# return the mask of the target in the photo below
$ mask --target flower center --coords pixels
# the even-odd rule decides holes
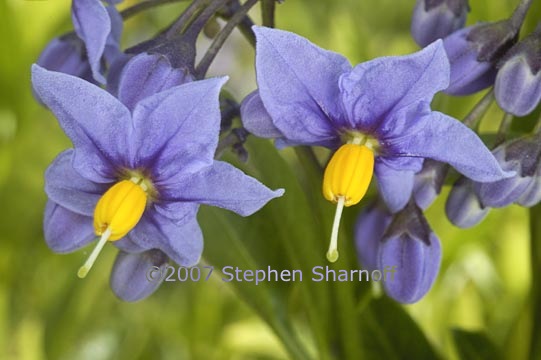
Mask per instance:
[[[323,194],[326,199],[337,204],[336,212],[332,229],[330,245],[327,254],[327,259],[331,262],[335,262],[338,258],[337,242],[339,226],[343,208],[357,204],[364,197],[372,179],[374,167],[374,147],[377,143],[368,142],[366,138],[354,137],[350,142],[343,145],[334,153],[325,170],[323,182]]]
[[[78,271],[78,275],[81,279],[85,277],[107,241],[115,241],[120,239],[136,226],[144,212],[147,202],[148,194],[147,196],[148,187],[143,178],[134,176],[129,180],[122,180],[118,182],[106,191],[104,195],[99,199],[94,212],[94,228],[96,235],[101,236],[98,243],[85,263]]]

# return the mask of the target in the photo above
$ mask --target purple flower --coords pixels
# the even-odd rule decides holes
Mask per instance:
[[[131,253],[120,251],[117,256],[111,272],[110,283],[111,288],[117,297],[125,301],[132,302],[140,300],[149,296],[161,285],[168,261],[168,257],[163,252],[159,250],[152,249],[141,253]],[[154,272],[153,268],[158,268]]]
[[[394,299],[402,303],[414,303],[421,299],[431,288],[438,274],[441,260],[441,246],[438,238],[431,230],[420,209],[415,206],[410,206],[396,215],[383,236],[378,253],[378,262],[380,269],[390,266],[396,266],[396,275],[394,281],[384,281],[385,292]]]
[[[447,87],[449,78],[449,64],[441,40],[409,56],[379,58],[353,67],[341,55],[321,49],[303,38],[288,32],[260,27],[254,27],[257,39],[256,56],[256,70],[259,89],[245,100],[242,107],[242,118],[246,129],[258,136],[276,138],[278,146],[297,145],[319,145],[338,150],[327,167],[324,180],[324,196],[338,204],[335,224],[331,241],[330,258],[336,259],[335,237],[342,207],[353,205],[363,197],[374,171],[378,180],[379,189],[383,199],[392,212],[402,210],[411,197],[415,173],[421,170],[424,157],[448,163],[460,172],[477,181],[496,181],[507,176],[476,134],[458,121],[442,113],[431,111],[430,102],[435,93]]]
[[[467,14],[470,9],[467,0],[417,0],[415,8],[413,13],[411,27],[411,32],[414,39],[419,46],[424,47],[436,40],[444,37],[463,27],[466,21]]]
[[[537,106],[541,100],[541,23],[535,31],[513,47],[508,53],[502,61],[496,78],[495,87],[495,97],[500,107],[507,112],[517,116],[525,116],[532,112]]]
[[[56,116],[61,126],[73,142],[74,148],[61,153],[47,170],[45,190],[49,198],[44,224],[46,241],[53,250],[59,252],[73,251],[86,245],[94,239],[94,233],[101,237],[97,247],[80,271],[80,276],[84,276],[104,243],[110,239],[122,250],[131,253],[139,253],[152,249],[160,250],[180,265],[189,266],[198,263],[202,250],[202,234],[195,217],[200,204],[219,206],[246,216],[255,212],[271,199],[282,195],[283,190],[272,191],[227,163],[214,160],[220,123],[218,96],[225,77],[187,83],[144,97],[129,108],[104,90],[76,77],[46,70],[34,64],[32,71],[32,80],[35,91]]]
[[[511,21],[502,21],[494,23],[477,24],[455,32],[444,39],[443,43],[450,62],[450,80],[449,85],[443,92],[453,95],[469,95],[484,89],[494,84],[496,73],[495,64],[499,59],[513,44],[516,40],[518,31]]]
[[[474,226],[481,222],[486,216],[490,210],[490,208],[482,204],[482,203],[474,189],[474,182],[464,177],[460,177],[454,184],[448,196],[445,206],[445,210],[447,217],[451,223],[460,228],[469,228]]]
[[[430,228],[420,209],[410,202],[408,206],[396,214],[392,215],[387,212],[381,206],[373,205],[360,215],[357,221],[355,235],[358,253],[362,264],[371,271],[377,269],[383,272],[387,269],[392,269],[393,277],[384,281],[384,289],[389,296],[402,303],[414,303],[423,297],[430,289],[438,273],[441,260],[441,246],[439,240]]]
[[[90,73],[94,80],[100,83],[105,83],[103,63],[105,59],[110,65],[120,53],[119,45],[122,28],[122,18],[113,5],[104,6],[100,0],[72,0],[72,19],[75,32],[52,40],[46,47],[37,61],[39,65],[49,70],[61,72],[91,80]]]

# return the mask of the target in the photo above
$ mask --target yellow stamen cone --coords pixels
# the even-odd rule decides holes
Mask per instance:
[[[323,194],[326,199],[338,204],[334,220],[329,249],[327,253],[327,258],[330,262],[334,262],[338,259],[337,240],[340,220],[343,208],[357,204],[364,197],[372,179],[374,167],[374,152],[366,146],[353,143],[349,143],[340,147],[331,158],[325,170],[323,182]]]
[[[145,209],[147,201],[147,194],[143,185],[138,183],[138,179],[121,181],[112,186],[99,200],[94,211],[94,228],[96,235],[100,236],[98,243],[83,266],[79,269],[78,274],[79,278],[84,278],[92,266],[107,241],[113,241],[118,240],[124,236],[137,225]]]
[[[94,213],[94,228],[97,235],[101,235],[107,228],[111,229],[110,241],[118,240],[127,234],[139,221],[144,211],[147,200],[147,195],[143,188],[139,185],[129,180],[124,180],[117,183],[113,186],[101,197],[96,206]]]

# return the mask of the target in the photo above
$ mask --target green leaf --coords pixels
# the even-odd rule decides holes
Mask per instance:
[[[483,332],[476,332],[459,329],[454,329],[452,330],[455,346],[461,360],[496,360],[501,358],[500,354],[494,345]]]
[[[431,345],[423,332],[402,306],[386,297],[374,299],[364,308],[359,318],[361,325],[365,359],[384,359],[388,360],[413,359],[440,359],[440,357]]]
[[[310,281],[312,268],[324,262],[325,250],[321,241],[321,233],[318,228],[318,219],[291,167],[269,141],[251,138],[246,145],[250,155],[249,161],[246,165],[230,159],[236,166],[271,188],[285,188],[286,192],[284,196],[273,200],[254,215],[244,218],[222,210],[203,208],[199,218],[205,234],[205,250],[203,256],[215,267],[232,266],[250,270],[266,269],[270,266],[274,270],[302,270],[303,281],[292,282],[276,281],[261,283],[257,286],[253,283],[233,281],[231,284],[242,298],[254,308],[277,332],[282,330],[287,334],[295,322],[295,316],[302,314],[308,318],[319,354],[327,354],[330,341],[334,335],[331,330],[331,315],[328,311],[331,306],[329,285],[323,282],[317,283]]]

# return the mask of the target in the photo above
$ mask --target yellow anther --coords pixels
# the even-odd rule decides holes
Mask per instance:
[[[147,199],[146,186],[141,186],[142,181],[136,177],[129,180],[122,180],[114,185],[99,199],[94,212],[94,228],[96,235],[100,236],[100,239],[85,263],[78,271],[78,275],[81,279],[85,277],[107,241],[113,241],[118,240],[127,234],[130,230],[134,228],[139,221],[146,207]]]
[[[335,262],[338,258],[337,240],[340,220],[343,208],[357,204],[365,195],[371,181],[373,175],[374,163],[374,151],[367,146],[356,143],[348,143],[340,147],[331,158],[325,170],[323,182],[323,193],[326,199],[337,204],[336,212],[332,229],[331,239],[329,249],[327,253],[327,259],[331,262]]]
[[[143,187],[131,180],[124,180],[117,183],[113,186],[99,199],[94,212],[94,227],[96,235],[102,235],[108,227],[111,229],[111,234],[108,240],[112,241],[120,239],[136,226],[140,219],[144,211],[147,200],[147,196]]]
[[[327,200],[337,203],[340,196],[345,198],[344,205],[346,207],[357,204],[365,195],[371,181],[373,175],[374,163],[374,152],[365,145],[349,144],[345,144],[338,149],[333,156],[327,166],[324,174],[323,187],[323,194]]]

